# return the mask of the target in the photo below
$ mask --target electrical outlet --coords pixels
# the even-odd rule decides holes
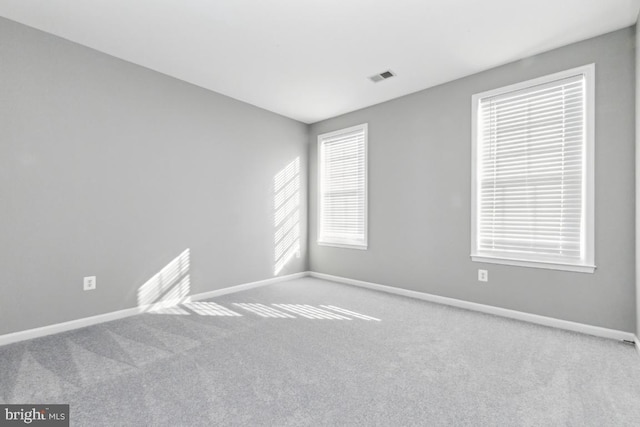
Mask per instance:
[[[484,282],[488,282],[488,270],[484,270],[480,269],[478,271],[478,281]]]
[[[84,277],[83,288],[86,291],[91,290],[95,290],[96,288],[96,276],[87,276],[89,277]]]

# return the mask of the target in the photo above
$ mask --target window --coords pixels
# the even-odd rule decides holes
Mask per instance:
[[[318,135],[319,165],[319,220],[318,243],[324,245],[363,249],[367,249],[367,123],[334,132]]]
[[[593,209],[594,177],[593,173],[594,85],[594,64],[585,66],[473,96],[472,221],[472,259],[475,261],[593,273],[594,269],[594,222]]]

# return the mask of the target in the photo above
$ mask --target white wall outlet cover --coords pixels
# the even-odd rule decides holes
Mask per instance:
[[[487,282],[488,280],[488,270],[484,270],[480,269],[478,271],[478,280],[483,282]]]
[[[83,286],[84,291],[88,290],[92,290],[96,289],[96,276],[87,276],[89,277],[84,277]]]

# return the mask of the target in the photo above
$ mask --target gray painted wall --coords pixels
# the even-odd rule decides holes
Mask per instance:
[[[636,22],[635,31],[635,57],[636,89],[635,119],[636,121],[636,143],[635,147],[636,151],[636,195],[635,193],[636,201],[636,277],[636,336],[640,338],[640,33],[638,30],[638,25]],[[635,344],[640,346],[640,341]]]
[[[302,257],[293,259],[280,274],[306,271],[306,177],[308,126],[7,20],[0,18],[0,283],[0,334],[12,332],[137,306],[137,289],[184,250],[190,248],[191,294],[274,277],[274,176],[296,158],[300,158]],[[97,275],[97,291],[82,292],[82,277]]]
[[[310,135],[310,165],[309,220],[310,268],[315,271],[578,322],[626,331],[635,330],[634,272],[634,31],[629,28],[552,51],[384,103],[312,125]],[[588,274],[475,263],[470,260],[470,212],[471,96],[476,93],[593,62],[596,67],[596,273]],[[317,239],[317,135],[361,123],[369,123],[369,249],[365,251],[318,246]],[[478,268],[489,269],[489,282],[482,284],[476,280]],[[379,84],[395,84],[391,80]]]

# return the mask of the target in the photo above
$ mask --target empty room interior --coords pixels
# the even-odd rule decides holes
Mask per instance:
[[[0,9],[0,425],[156,426],[354,426],[640,426],[640,250],[640,180],[640,37],[636,29],[640,0],[293,1],[1,0]]]

